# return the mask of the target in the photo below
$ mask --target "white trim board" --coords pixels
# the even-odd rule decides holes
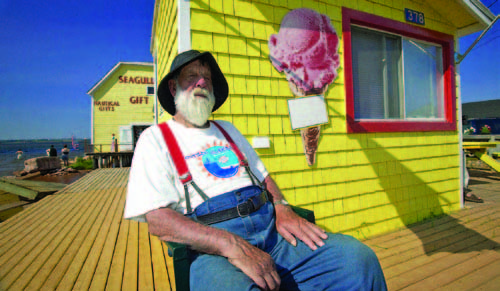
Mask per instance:
[[[187,51],[191,49],[190,18],[190,0],[178,0],[178,53],[183,53],[181,52]]]

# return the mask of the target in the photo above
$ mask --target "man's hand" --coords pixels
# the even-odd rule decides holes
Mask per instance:
[[[324,230],[314,224],[309,222],[296,214],[289,206],[279,204],[275,206],[276,214],[276,224],[277,230],[283,237],[287,241],[295,247],[297,244],[296,237],[302,241],[313,250],[324,245],[323,240],[328,237]]]
[[[238,237],[235,237],[235,242],[228,248],[228,252],[224,254],[228,259],[230,263],[240,269],[256,283],[262,290],[279,290],[280,284],[281,283],[280,278],[276,270],[274,262],[269,254],[252,245],[246,241]]]
[[[230,263],[240,269],[255,282],[258,286],[264,290],[279,290],[280,282],[280,278],[276,270],[274,262],[269,254],[252,245],[242,238],[234,234],[224,230],[203,225],[196,222],[169,208],[160,208],[147,213],[146,216],[150,233],[157,236],[162,240],[176,242],[189,245],[193,249],[205,253],[227,257]]]

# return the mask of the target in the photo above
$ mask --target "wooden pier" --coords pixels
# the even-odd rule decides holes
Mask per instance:
[[[156,237],[149,235],[147,224],[123,219],[129,168],[97,169],[57,193],[43,199],[0,225],[0,290],[156,290],[175,290],[172,260],[168,255],[166,246]],[[480,196],[487,202],[480,204],[466,202],[466,209],[364,241],[369,246],[374,250],[379,258],[387,280],[389,290],[500,290],[500,222],[500,175],[495,173],[477,179],[471,170],[470,187],[476,195]]]
[[[133,155],[133,151],[126,151],[122,152],[86,152],[85,155],[92,157],[93,161],[93,169],[108,168],[117,168],[130,167],[132,160]]]

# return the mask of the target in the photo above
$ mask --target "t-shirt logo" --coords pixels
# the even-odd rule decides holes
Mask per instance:
[[[229,147],[225,146],[213,146],[204,151],[205,153],[202,158],[202,162],[207,171],[213,175],[219,178],[229,178],[235,176],[239,169],[239,163],[238,159],[236,155]]]

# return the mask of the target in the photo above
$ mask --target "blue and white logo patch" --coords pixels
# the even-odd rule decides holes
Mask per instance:
[[[208,148],[202,158],[203,164],[207,171],[213,175],[220,178],[229,178],[235,176],[239,169],[239,163],[238,159],[236,155],[229,147],[219,146],[213,146],[215,147]]]
[[[186,160],[193,158],[200,158],[200,162],[208,173],[218,178],[229,178],[234,176],[238,173],[239,169],[239,161],[236,155],[227,144],[226,146],[220,145],[215,145],[208,147],[202,151],[192,155],[184,157]]]

